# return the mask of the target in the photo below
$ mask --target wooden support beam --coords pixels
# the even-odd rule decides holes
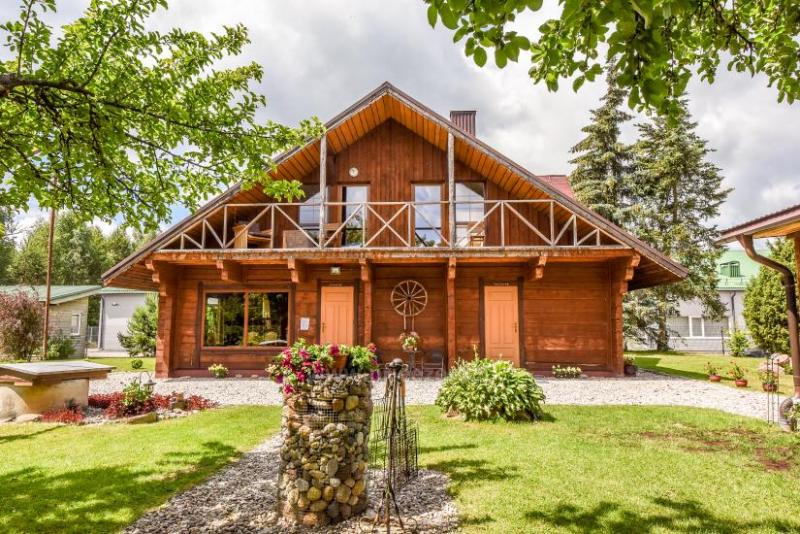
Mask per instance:
[[[623,294],[628,291],[628,283],[634,278],[635,271],[641,260],[641,255],[635,254],[625,261],[624,266],[625,270],[623,276],[622,281],[619,286],[619,292]]]
[[[290,272],[291,282],[296,284],[305,282],[307,278],[307,271],[305,262],[296,259],[290,256],[287,261],[287,266]]]
[[[544,274],[544,269],[548,259],[547,255],[542,255],[537,258],[529,263],[530,267],[529,275],[528,280],[532,282],[537,281],[542,279]]]
[[[448,188],[448,220],[449,240],[451,248],[455,246],[456,236],[456,220],[455,197],[455,173],[454,136],[452,130],[448,129],[447,148],[447,166]]]
[[[372,267],[370,262],[366,259],[359,259],[360,271],[360,278],[362,282],[371,282],[373,278]]]
[[[151,271],[151,276],[154,283],[158,284],[160,297],[173,296],[177,284],[176,282],[177,278],[174,266],[164,262],[148,259],[145,263],[148,270]]]
[[[245,268],[238,262],[230,260],[218,260],[216,263],[216,267],[219,272],[221,280],[225,282],[238,283],[244,283],[245,277]]]
[[[323,134],[320,141],[319,179],[320,195],[319,224],[319,231],[318,238],[320,249],[324,247],[325,236],[326,212],[326,206],[328,201],[327,188],[327,134]]]
[[[456,258],[452,257],[448,259],[448,272],[447,274],[448,280],[455,280],[456,276],[456,268],[457,262]]]
[[[446,307],[446,346],[447,350],[444,364],[447,371],[456,360],[457,356],[456,314],[455,283],[455,262],[448,265],[448,272],[446,280],[446,298],[447,302]],[[453,276],[449,276],[452,270]]]

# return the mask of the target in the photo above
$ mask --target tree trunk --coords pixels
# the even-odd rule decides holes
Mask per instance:
[[[656,341],[656,349],[660,352],[670,351],[669,342],[669,338],[667,326],[666,317],[662,315],[663,316],[659,316],[658,323],[658,329]]]

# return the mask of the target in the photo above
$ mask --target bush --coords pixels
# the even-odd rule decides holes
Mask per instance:
[[[582,374],[582,369],[577,366],[564,366],[554,365],[552,367],[552,371],[555,378],[579,378]]]
[[[79,409],[75,407],[68,407],[70,408],[52,410],[46,411],[42,413],[41,421],[51,423],[80,424],[84,421],[85,417]]]
[[[25,359],[29,361],[37,350],[41,341],[43,332],[43,306],[34,295],[22,292],[11,294],[0,294],[0,352],[15,359]]]
[[[135,357],[139,356],[144,357],[154,357],[156,350],[157,323],[158,321],[158,304],[157,297],[151,294],[146,297],[145,305],[139,307],[134,311],[128,324],[127,334],[118,333],[118,338],[121,344],[128,352],[130,356]]]
[[[131,361],[131,368],[135,370],[141,369],[143,366],[143,360],[136,358]]]
[[[731,331],[728,339],[726,342],[727,347],[731,355],[735,357],[744,357],[746,351],[749,347],[749,340],[746,331],[736,329]]]
[[[744,317],[751,337],[757,345],[770,353],[789,353],[789,341],[786,304],[786,299],[781,276],[775,271],[762,265],[758,275],[751,280],[746,290],[744,301]],[[791,240],[781,239],[771,246],[770,258],[787,266],[794,272],[793,246]]]
[[[463,415],[467,420],[489,420],[493,419],[516,420],[536,420],[543,414],[541,406],[546,396],[527,370],[516,368],[509,362],[478,359],[469,362],[460,361],[444,380],[436,400],[436,405],[447,413]]]
[[[47,354],[45,359],[52,360],[66,359],[72,357],[75,353],[75,347],[74,342],[60,331],[54,335],[51,335],[48,340],[48,347]]]
[[[212,364],[207,370],[216,378],[224,378],[228,376],[229,372],[225,366],[221,364]]]

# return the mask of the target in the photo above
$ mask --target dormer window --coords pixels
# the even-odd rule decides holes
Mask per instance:
[[[721,264],[720,269],[720,274],[726,277],[737,278],[741,277],[740,262],[736,261],[732,261]]]

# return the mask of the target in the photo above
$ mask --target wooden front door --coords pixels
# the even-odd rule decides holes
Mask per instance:
[[[484,324],[485,354],[486,358],[509,360],[519,367],[520,363],[519,332],[519,318],[518,295],[516,286],[499,286],[489,285],[484,287]]]
[[[320,343],[325,344],[331,343],[338,344],[353,344],[355,339],[354,324],[355,320],[354,299],[354,286],[323,286],[321,290],[320,323]]]

